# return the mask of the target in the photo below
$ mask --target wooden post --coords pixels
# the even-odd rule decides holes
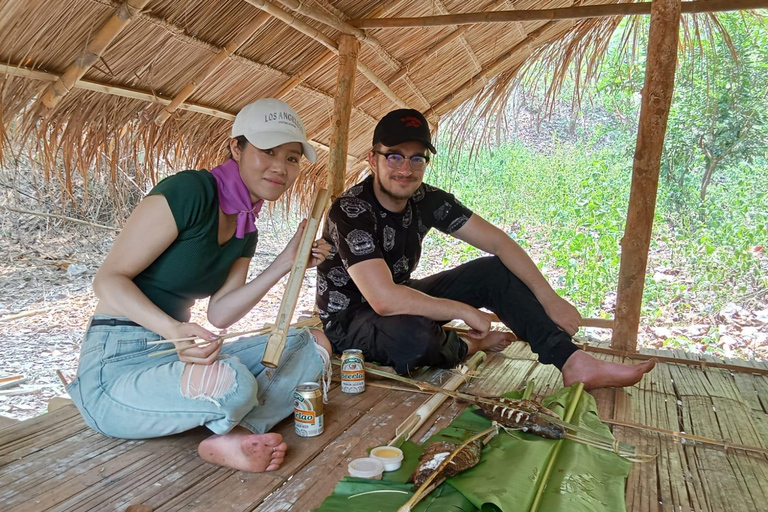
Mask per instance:
[[[328,202],[328,190],[320,188],[316,191],[311,212],[303,232],[278,313],[273,330],[268,339],[261,363],[270,368],[277,368],[285,346],[286,338],[290,322],[296,306],[308,263],[312,246],[323,214]]]
[[[336,199],[344,190],[349,139],[349,130],[354,93],[358,54],[360,47],[360,42],[353,36],[343,34],[340,38],[337,89],[332,117],[327,187],[330,192],[332,201]]]
[[[681,11],[681,0],[653,0],[652,5],[645,81],[643,91],[626,226],[621,245],[622,249],[619,275],[615,321],[611,344],[614,349],[635,352],[647,263],[655,209],[661,158],[664,139],[674,86],[674,79],[677,57]]]

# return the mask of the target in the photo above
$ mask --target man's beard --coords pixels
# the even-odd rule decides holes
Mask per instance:
[[[385,186],[378,173],[374,173],[374,177],[382,193],[394,200],[399,201],[408,199],[413,196],[413,192],[405,194],[399,194],[389,189]]]

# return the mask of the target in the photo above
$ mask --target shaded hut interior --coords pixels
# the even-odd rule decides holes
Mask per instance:
[[[167,0],[1,0],[0,5],[0,153],[4,162],[23,151],[39,161],[67,201],[91,169],[114,177],[118,166],[129,165],[152,182],[160,169],[211,168],[223,158],[232,120],[239,109],[260,97],[279,97],[296,108],[321,158],[301,176],[294,193],[307,200],[318,186],[337,194],[364,173],[374,125],[385,113],[400,106],[420,109],[436,130],[442,118],[481,93],[499,96],[534,61],[545,58],[578,59],[587,40],[598,47],[608,40],[624,15],[651,15],[651,43],[638,142],[624,250],[631,247],[634,261],[623,259],[612,347],[594,345],[601,357],[622,362],[639,358],[635,344],[664,130],[673,85],[680,13],[766,8],[766,0],[698,1],[656,0],[652,3],[526,0],[414,1],[242,0],[172,2]],[[331,394],[326,435],[312,442],[295,436],[291,419],[277,427],[294,449],[278,472],[256,476],[212,466],[198,459],[195,448],[203,433],[198,431],[160,440],[132,441],[109,439],[87,429],[72,404],[30,421],[0,429],[0,509],[12,511],[123,510],[130,504],[146,503],[156,510],[308,510],[319,505],[346,471],[346,461],[394,437],[396,427],[425,400],[423,394],[373,387],[361,396],[343,395],[336,385]],[[594,392],[601,418],[612,423],[615,436],[658,456],[652,462],[634,465],[627,484],[627,510],[765,510],[768,475],[768,367],[764,363],[706,360],[681,352],[668,357],[634,388]],[[472,392],[498,393],[517,388],[533,377],[542,396],[560,387],[559,373],[537,363],[525,344],[515,344],[500,355],[490,357],[479,370],[484,377],[467,385]],[[416,440],[446,424],[464,407],[448,401],[416,435]],[[396,18],[405,18],[396,29],[375,24]],[[719,444],[696,443],[685,435],[717,440]],[[429,371],[422,379],[440,379]]]

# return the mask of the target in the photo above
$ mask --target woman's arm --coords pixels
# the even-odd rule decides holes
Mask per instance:
[[[183,323],[169,316],[148,299],[133,282],[133,278],[145,269],[167,249],[179,234],[174,218],[166,199],[161,195],[152,195],[144,199],[136,208],[129,218],[95,277],[93,285],[96,296],[107,305],[108,309],[120,313],[135,322],[167,339],[192,336],[212,340],[218,337],[197,324]],[[218,344],[210,344],[209,346],[185,351],[180,359],[186,362],[212,363],[218,353]]]
[[[235,261],[224,284],[210,299],[208,309],[208,319],[210,323],[220,328],[227,328],[247,314],[281,278],[291,270],[306,221],[302,221],[296,233],[286,247],[270,265],[260,274],[250,282],[245,283],[247,276],[250,259],[243,257]],[[325,240],[321,239],[314,242],[308,267],[314,267],[327,257],[330,247]]]

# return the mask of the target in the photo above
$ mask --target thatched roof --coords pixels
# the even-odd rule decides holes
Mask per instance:
[[[552,8],[607,3],[603,0],[517,0],[433,0],[429,2],[354,0],[187,0],[129,0],[125,3],[108,0],[3,0],[0,4],[0,100],[2,148],[6,151],[26,141],[26,149],[36,151],[49,170],[63,169],[62,184],[70,188],[73,175],[95,165],[103,172],[111,172],[128,161],[137,164],[137,171],[152,174],[160,162],[175,168],[210,168],[221,159],[233,115],[243,106],[261,97],[276,96],[288,101],[303,118],[309,136],[320,150],[320,159],[299,187],[324,183],[330,120],[337,79],[337,59],[332,49],[343,30],[363,36],[350,130],[348,169],[351,177],[362,171],[376,120],[391,109],[404,105],[423,110],[433,124],[488,85],[494,77],[502,77],[491,90],[498,98],[531,56],[577,58],[584,52],[579,43],[592,37],[605,42],[619,22],[620,17],[531,21],[418,28],[352,30],[345,20],[378,17],[419,17],[451,13]],[[560,54],[541,50],[551,42],[561,42]],[[172,99],[184,100],[179,109],[165,107]],[[64,79],[50,86],[62,74]]]

